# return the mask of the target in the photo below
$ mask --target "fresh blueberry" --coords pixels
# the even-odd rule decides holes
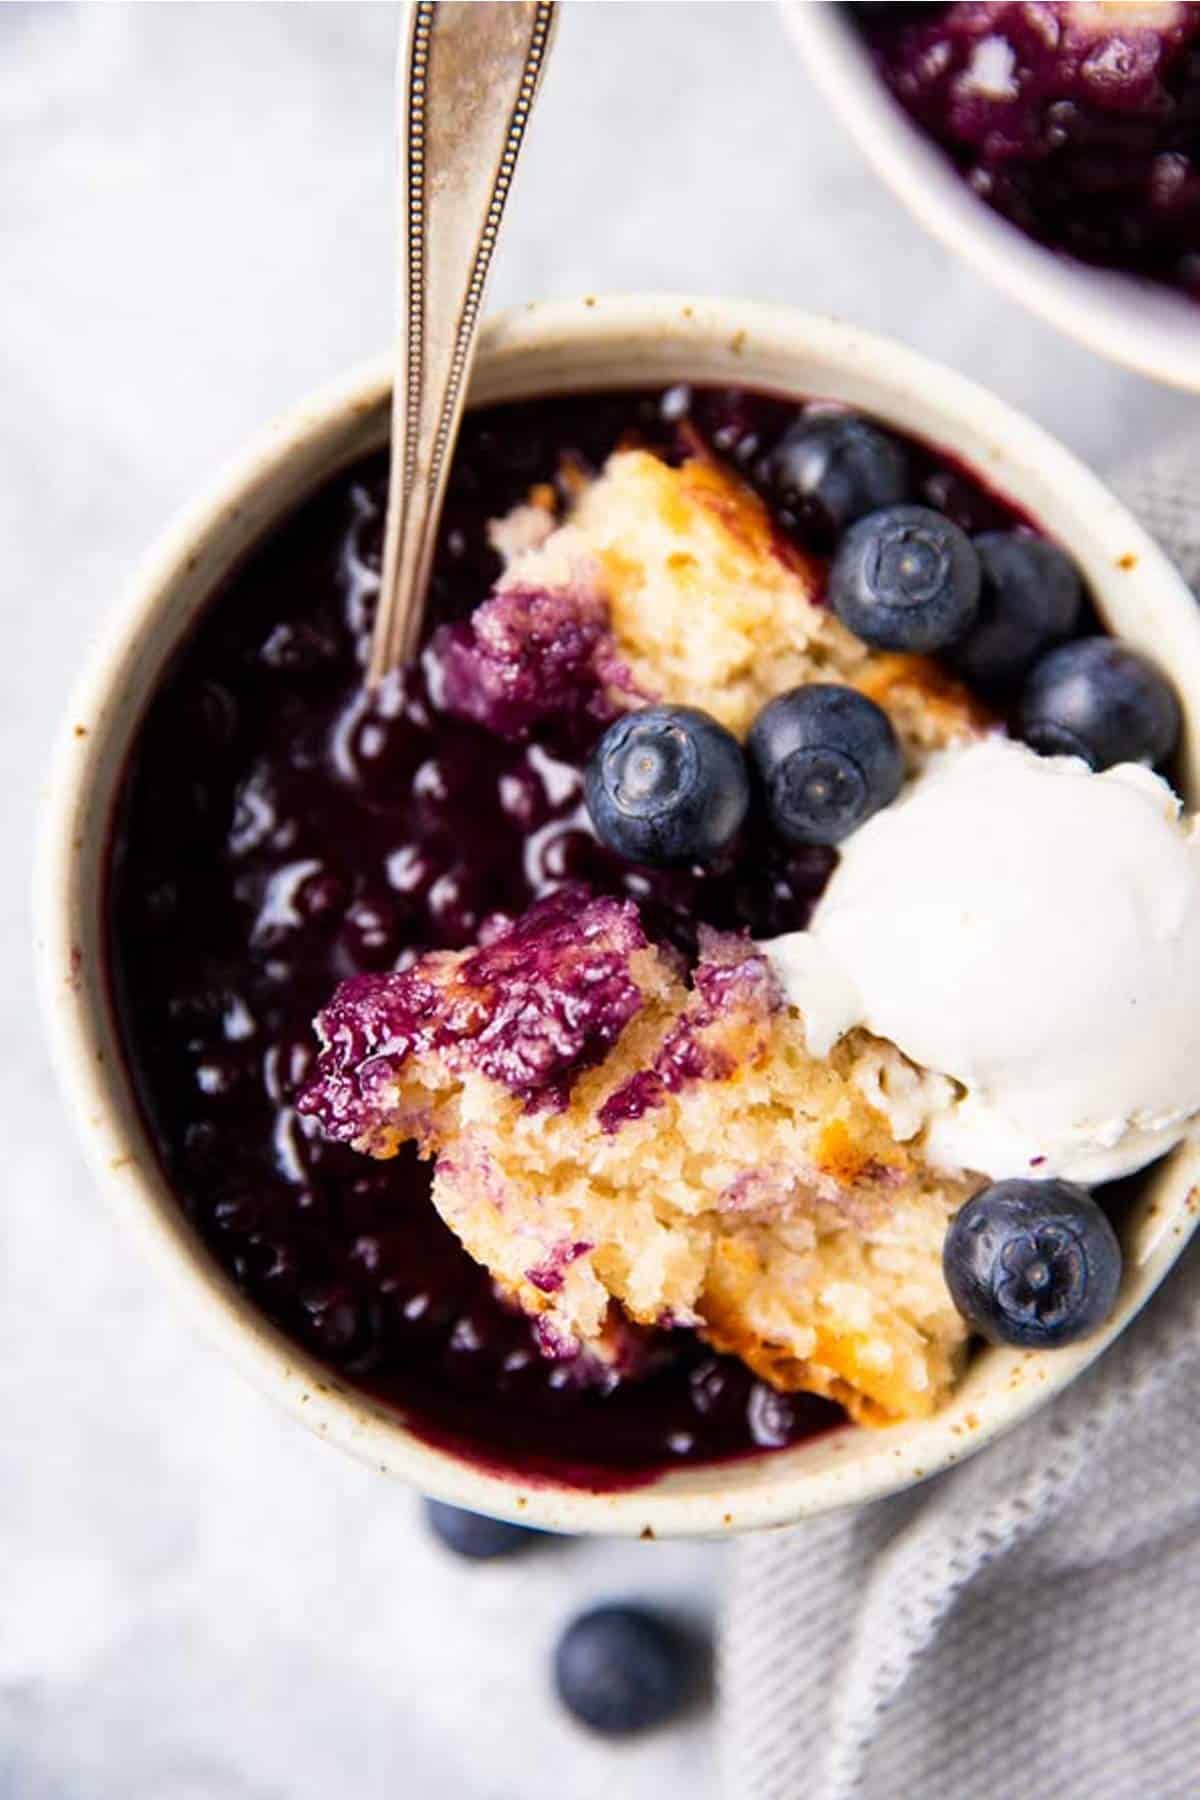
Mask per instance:
[[[1074,563],[1055,544],[1024,532],[990,531],[972,539],[983,573],[977,621],[966,637],[954,646],[951,661],[968,681],[983,683],[1004,682],[1021,674],[1043,650],[1071,635],[1079,617],[1082,595],[1080,578]]]
[[[765,460],[764,479],[778,508],[795,516],[798,522],[816,523],[834,535],[865,514],[903,499],[909,487],[905,450],[889,435],[860,417],[845,413],[803,417],[788,429]]]
[[[897,795],[904,776],[904,755],[890,720],[878,705],[856,690],[843,685],[813,683],[775,697],[759,714],[748,738],[748,750],[760,780],[772,824],[783,838],[798,844],[836,844]]]
[[[943,1262],[945,1277],[956,1307],[975,1330],[994,1343],[1031,1348],[1053,1348],[1092,1334],[1112,1312],[1121,1278],[1122,1260],[1118,1240],[1104,1212],[1086,1190],[1065,1180],[1004,1180],[978,1192],[956,1215],[945,1240]]]
[[[566,1709],[586,1726],[605,1735],[631,1734],[662,1724],[679,1710],[686,1696],[690,1671],[688,1648],[680,1636],[647,1610],[627,1605],[603,1605],[579,1615],[565,1630],[555,1650],[554,1677],[558,1695]]]
[[[627,714],[605,731],[585,770],[585,798],[592,824],[601,842],[616,853],[637,863],[665,866],[710,861],[729,844],[742,824],[749,801],[749,779],[744,754],[736,739],[705,712],[692,707],[662,705]]]
[[[458,1556],[472,1560],[490,1560],[510,1555],[528,1547],[532,1540],[544,1535],[530,1528],[482,1515],[431,1499],[425,1499],[424,1506],[426,1521],[431,1531],[444,1545]]]
[[[1172,686],[1150,661],[1129,647],[1104,636],[1077,640],[1050,651],[1034,665],[1020,698],[1019,735],[1041,754],[1079,756],[1098,770],[1123,762],[1160,763],[1174,747],[1180,730],[1180,707]]]
[[[840,620],[863,641],[879,648],[917,652],[937,651],[967,635],[977,616],[981,583],[980,559],[965,533],[945,516],[923,506],[905,504],[874,512],[852,525],[836,551],[829,572],[829,598]]]

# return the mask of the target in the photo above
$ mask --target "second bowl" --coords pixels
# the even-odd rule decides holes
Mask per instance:
[[[1143,375],[1191,391],[1200,391],[1200,306],[1189,296],[1126,274],[1089,265],[1052,251],[1022,233],[972,193],[942,151],[915,126],[884,86],[846,9],[831,0],[781,0],[786,22],[809,71],[843,127],[897,199],[952,253],[961,257],[1023,305],[1094,352]]]

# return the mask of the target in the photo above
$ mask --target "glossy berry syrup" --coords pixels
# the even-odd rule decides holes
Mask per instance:
[[[113,837],[109,894],[110,969],[129,1065],[167,1176],[216,1259],[273,1322],[345,1378],[395,1407],[417,1433],[490,1465],[592,1487],[631,1484],[662,1468],[783,1446],[836,1424],[841,1411],[818,1398],[779,1396],[686,1331],[659,1334],[639,1376],[602,1391],[538,1355],[528,1322],[502,1304],[431,1207],[428,1172],[410,1153],[381,1164],[325,1140],[294,1104],[315,1059],[312,1019],[347,975],[391,968],[425,947],[474,943],[497,913],[511,914],[573,882],[638,903],[645,930],[693,954],[698,921],[771,935],[803,925],[832,865],[829,851],[787,851],[752,822],[733,861],[710,876],[636,871],[597,846],[581,806],[581,762],[601,723],[578,713],[516,745],[436,710],[425,660],[368,701],[361,685],[379,568],[387,464],[380,454],[335,479],[260,545],[218,591],[151,702],[130,760]],[[485,598],[498,569],[485,524],[558,472],[561,454],[594,469],[620,441],[638,441],[673,458],[699,435],[748,470],[796,415],[795,405],[738,393],[672,391],[520,403],[469,415],[460,440],[433,587],[429,628],[461,620]],[[913,446],[913,490],[976,530],[1013,523],[1013,515],[959,471]]]

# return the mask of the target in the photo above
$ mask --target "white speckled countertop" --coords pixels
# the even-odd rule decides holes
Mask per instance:
[[[0,723],[5,841],[18,844],[0,900],[6,1003],[0,1028],[6,1186],[0,1261],[0,1791],[7,1800],[367,1800],[442,1793],[460,1800],[523,1800],[541,1786],[584,1800],[718,1792],[705,1717],[628,1750],[598,1747],[564,1723],[547,1700],[545,1658],[559,1620],[594,1594],[644,1592],[700,1615],[715,1605],[722,1553],[692,1546],[565,1544],[518,1565],[465,1569],[427,1546],[410,1499],[277,1417],[178,1320],[108,1219],[75,1152],[33,1024],[24,865],[46,745],[85,643],[135,557],[171,511],[264,417],[389,337],[391,7],[356,5],[0,6]],[[766,3],[614,5],[572,0],[516,191],[492,297],[495,302],[618,287],[738,292],[831,310],[891,331],[989,382],[1101,466],[1187,419],[1193,404],[1106,367],[1021,314],[925,239],[840,139]]]

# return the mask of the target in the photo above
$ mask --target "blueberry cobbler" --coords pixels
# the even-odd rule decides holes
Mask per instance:
[[[869,1427],[929,1415],[954,1387],[973,1335],[1039,1347],[1077,1340],[1108,1316],[1121,1278],[1118,1241],[1093,1190],[1166,1152],[1200,1109],[1200,845],[1161,775],[1180,726],[1174,691],[1144,657],[1098,633],[1079,574],[1064,552],[952,462],[844,410],[733,392],[677,389],[520,403],[469,415],[459,445],[419,659],[369,692],[363,678],[379,570],[386,464],[377,456],[334,480],[250,556],[214,598],[149,709],[126,779],[111,861],[110,936],[114,990],[139,1095],[180,1200],[230,1275],[285,1332],[425,1434],[501,1466],[593,1485],[644,1479],[657,1468],[788,1445],[848,1417]]]
[[[1055,0],[972,0],[942,5],[864,5],[852,9],[882,79],[916,124],[943,148],[974,193],[1031,236],[1084,261],[1144,276],[1196,295],[1200,289],[1200,6],[1178,0],[1085,0],[1077,5]]]

